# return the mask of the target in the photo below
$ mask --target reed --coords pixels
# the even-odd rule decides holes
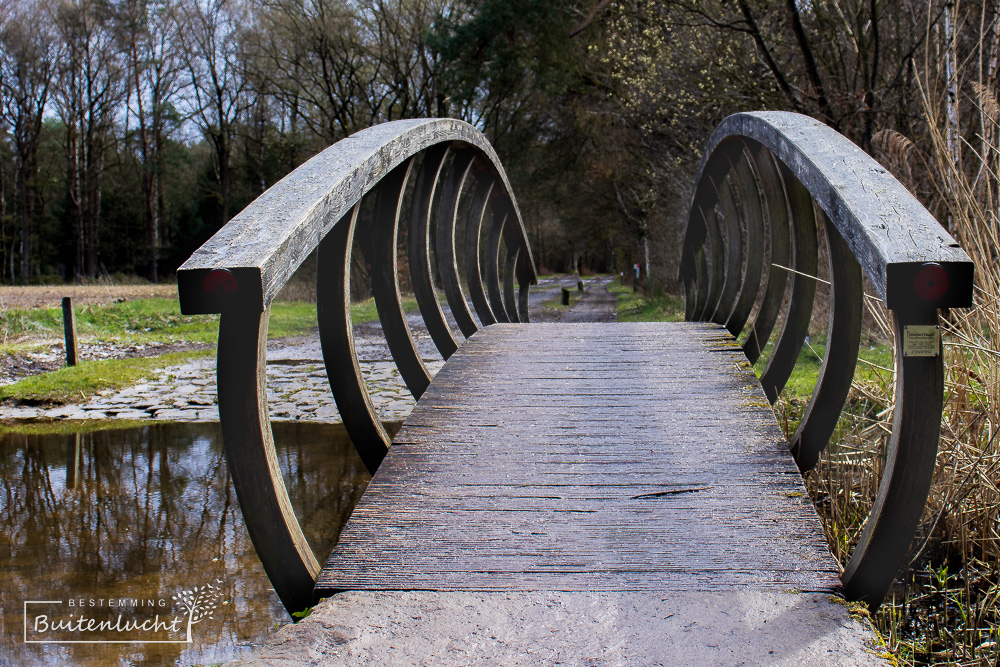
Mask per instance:
[[[907,572],[903,573],[873,621],[902,665],[1000,665],[1000,356],[1000,124],[1000,105],[984,79],[989,67],[972,64],[944,78],[929,68],[920,82],[927,134],[917,143],[893,132],[881,132],[874,144],[883,151],[883,162],[906,184],[919,172],[935,189],[932,208],[976,263],[975,308],[944,313],[945,403],[935,478]],[[843,564],[849,556],[873,501],[882,470],[894,403],[894,371],[867,367],[858,373],[835,439],[815,470],[807,475],[807,485],[821,515],[831,548]],[[889,341],[888,313],[877,304],[868,304],[879,335]],[[794,397],[778,405],[779,420],[798,409]],[[958,103],[950,101],[955,90],[963,92]]]

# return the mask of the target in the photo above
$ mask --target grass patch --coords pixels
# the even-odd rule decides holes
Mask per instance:
[[[775,415],[786,436],[790,438],[798,427],[819,378],[823,357],[826,352],[826,332],[811,335],[803,345],[787,382],[773,407]],[[887,373],[891,376],[893,364],[893,352],[891,344],[885,342],[861,346],[859,350],[859,360],[855,370],[853,382],[857,387],[869,383],[885,382]],[[834,435],[834,441],[841,437],[848,421],[871,411],[867,401],[856,397],[845,405],[840,425]],[[758,378],[762,375],[773,350],[774,342],[772,337],[754,366],[754,371]]]
[[[87,400],[99,391],[123,389],[149,377],[164,367],[181,364],[196,358],[214,355],[214,349],[177,352],[154,357],[100,360],[92,361],[29,377],[12,384],[0,387],[0,401],[14,401],[29,405],[43,405],[62,404]]]
[[[826,341],[827,333],[822,333],[808,336],[800,351],[791,375],[782,394],[790,399],[809,400],[817,381],[826,349]],[[891,343],[878,343],[869,345],[862,345],[859,350],[859,360],[855,373],[855,383],[880,379],[886,368],[890,373],[893,366],[893,353]],[[755,365],[754,370],[758,377],[762,374],[773,351],[774,341],[773,336],[764,349]]]
[[[368,322],[373,322],[378,320],[378,315],[375,303],[374,298],[369,299],[352,303],[351,310],[352,320],[354,324],[360,324]],[[402,305],[404,312],[408,313],[419,311],[419,307],[414,297],[411,296],[402,298]],[[444,298],[443,294],[439,294],[440,299]],[[315,312],[315,305],[310,304],[313,308]]]
[[[105,305],[86,305],[74,308],[78,338],[101,342],[130,343],[153,341],[164,343],[183,341],[213,343],[217,341],[218,318],[210,315],[181,315],[178,300],[161,298],[135,300]],[[63,338],[62,312],[60,308],[23,310],[14,308],[0,314],[0,350],[22,339]]]
[[[76,309],[78,339],[89,344],[195,343],[217,345],[219,316],[215,315],[181,315],[177,300],[156,298],[136,300],[102,306],[86,306]],[[200,350],[169,353],[162,356],[89,361],[30,377],[0,388],[0,400],[32,405],[57,405],[88,400],[102,390],[119,390],[154,376],[159,369],[215,354],[214,348]],[[9,341],[0,345],[0,356],[41,346],[40,340],[61,339],[63,335],[61,309],[10,310],[0,313],[0,340]],[[275,302],[271,309],[268,331],[269,338],[277,339],[314,332],[318,327],[316,305],[308,302]],[[373,298],[352,305],[352,319],[357,324],[377,320],[378,316]],[[404,299],[404,310],[410,312],[418,308],[414,298]]]
[[[684,306],[683,297],[655,291],[650,295],[646,295],[640,292],[634,292],[630,286],[622,285],[620,280],[614,280],[607,285],[607,290],[611,293],[616,295],[618,302],[617,319],[621,322],[646,322],[651,321],[668,322],[684,321]]]
[[[9,435],[27,435],[31,436],[46,435],[67,435],[79,433],[84,434],[100,431],[127,429],[150,426],[150,422],[146,420],[108,419],[65,420],[55,419],[46,421],[16,422],[6,422],[0,421],[0,436]]]
[[[106,305],[86,305],[75,309],[78,340],[90,343],[131,344],[149,342],[170,343],[174,342],[217,343],[219,315],[182,315],[176,299],[141,299]],[[63,339],[62,312],[60,308],[44,309],[11,309],[0,312],[0,354],[37,344],[38,339]],[[317,328],[316,305],[308,302],[276,302],[272,304],[269,324],[269,338],[279,338],[309,333]],[[373,299],[352,304],[352,317],[356,323],[374,321],[378,318]],[[417,309],[416,300],[404,299],[404,310],[409,312]]]
[[[573,295],[571,294],[568,304],[564,305],[562,303],[561,298],[553,299],[546,301],[540,305],[544,308],[551,309],[570,308],[575,302],[580,301],[578,297],[574,299]]]

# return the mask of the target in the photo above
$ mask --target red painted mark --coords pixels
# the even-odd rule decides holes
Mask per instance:
[[[917,295],[926,300],[931,301],[935,301],[941,298],[947,292],[949,285],[949,279],[947,271],[940,265],[936,263],[926,263],[917,274],[914,280],[914,289]]]
[[[230,271],[226,269],[218,269],[210,272],[205,278],[203,282],[203,291],[207,294],[232,293],[236,292],[238,288],[236,280]]]

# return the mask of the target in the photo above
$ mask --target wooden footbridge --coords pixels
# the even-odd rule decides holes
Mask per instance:
[[[221,313],[218,359],[219,405],[227,456],[247,527],[273,586],[290,612],[338,591],[706,591],[748,588],[764,591],[835,591],[877,607],[906,557],[933,475],[944,393],[938,309],[971,306],[972,262],[936,221],[888,172],[832,129],[795,113],[764,112],[732,115],[711,136],[694,189],[681,262],[688,322],[669,324],[528,324],[527,293],[536,273],[518,207],[493,149],[473,126],[451,119],[405,120],[366,129],[319,154],[266,192],[196,252],[177,272],[184,313]],[[307,544],[289,504],[273,447],[264,385],[269,304],[300,263],[318,249],[318,307],[320,334],[331,390],[356,447],[374,477],[324,568]],[[885,469],[871,515],[843,573],[830,555],[798,472],[812,467],[830,438],[848,394],[861,338],[864,274],[869,290],[892,311],[896,354],[896,407]],[[380,424],[359,371],[349,317],[351,251],[356,239],[369,270],[382,327],[403,380],[419,402],[393,441]],[[769,409],[789,377],[808,330],[820,260],[828,262],[831,287],[828,344],[818,381],[799,429],[787,443]],[[447,362],[433,381],[418,354],[401,307],[399,262],[402,255],[428,331]],[[770,340],[773,350],[758,381],[751,369]],[[448,326],[434,285],[440,286],[459,331]]]

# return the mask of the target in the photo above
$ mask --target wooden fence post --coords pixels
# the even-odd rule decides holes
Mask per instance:
[[[62,304],[65,339],[66,349],[66,360],[67,366],[76,366],[78,356],[76,338],[75,319],[71,297],[63,297]]]

